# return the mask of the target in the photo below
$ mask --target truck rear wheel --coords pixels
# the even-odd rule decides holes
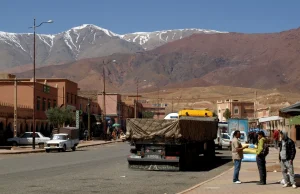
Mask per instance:
[[[211,141],[207,141],[206,144],[205,148],[206,148],[204,151],[204,155],[206,159],[211,160],[213,160],[215,156],[215,144],[213,140]]]
[[[75,145],[72,147],[72,151],[75,151],[76,150],[76,146]]]

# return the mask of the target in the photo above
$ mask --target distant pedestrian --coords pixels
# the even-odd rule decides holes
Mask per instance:
[[[275,129],[273,135],[274,145],[275,149],[278,149],[279,135],[279,131]]]
[[[294,141],[289,138],[287,134],[287,132],[281,132],[280,134],[282,141],[281,145],[280,146],[279,160],[281,164],[281,168],[284,180],[285,180],[285,185],[284,183],[283,187],[287,187],[291,185],[292,185],[293,188],[297,188],[295,181],[293,162],[293,161],[296,155],[296,150]],[[287,176],[287,171],[290,174],[288,175]],[[288,181],[289,179],[290,181],[290,182]]]
[[[265,152],[266,142],[265,135],[263,131],[259,131],[258,134],[258,144],[257,153],[256,151],[257,156],[256,159],[259,172],[260,180],[257,184],[260,185],[266,185],[266,179],[267,175],[266,170],[266,156],[264,152]]]
[[[241,135],[239,130],[236,130],[233,135],[232,146],[232,158],[234,162],[234,170],[233,179],[233,183],[237,184],[241,184],[241,181],[239,179],[239,174],[241,166],[241,162],[243,158],[243,151],[246,147],[247,148],[249,147],[247,146],[242,147],[242,145],[239,141],[239,139]]]

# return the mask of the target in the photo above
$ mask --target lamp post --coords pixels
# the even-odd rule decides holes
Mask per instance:
[[[102,99],[103,97],[102,102],[102,119],[101,117],[103,124],[103,130],[107,130],[106,127],[106,106],[105,108],[106,104],[105,99],[106,91],[105,76],[105,66],[111,63],[116,63],[116,60],[112,60],[106,63],[105,62],[103,59],[103,67],[102,69],[103,73],[102,71],[103,75],[103,86]],[[102,131],[105,132],[107,131]]]
[[[28,28],[33,28],[34,32],[34,36],[33,51],[33,135],[32,148],[35,149],[35,134],[36,130],[35,117],[35,105],[36,101],[35,87],[36,78],[35,77],[36,55],[36,28],[40,27],[42,24],[47,23],[53,23],[52,19],[45,22],[42,22],[38,25],[36,27],[36,20],[34,17],[34,25],[31,27]]]

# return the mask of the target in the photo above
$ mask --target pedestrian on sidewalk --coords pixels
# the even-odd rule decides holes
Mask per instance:
[[[285,185],[284,183],[283,187],[287,187],[291,185],[292,185],[293,188],[297,188],[295,181],[293,162],[293,161],[296,155],[296,150],[294,141],[289,138],[287,134],[287,132],[282,132],[282,130],[280,134],[282,141],[282,142],[280,146],[279,160],[281,164],[281,168],[284,180],[285,180]],[[288,171],[289,175],[287,173]],[[290,181],[290,182],[288,181],[289,179]]]
[[[260,180],[257,184],[260,185],[266,185],[266,178],[267,174],[266,169],[266,157],[265,153],[266,145],[265,146],[266,142],[265,135],[263,131],[259,131],[258,134],[258,148],[256,153],[257,155],[256,159],[259,172]]]
[[[241,135],[239,130],[236,130],[233,135],[232,144],[232,157],[234,164],[234,170],[233,179],[233,183],[240,184],[241,184],[241,181],[239,179],[239,174],[241,166],[241,162],[243,158],[243,151],[246,147],[247,148],[249,147],[247,146],[242,147],[242,145],[239,140],[239,139]]]
[[[278,149],[279,135],[279,131],[275,129],[273,134],[274,144],[275,149]]]

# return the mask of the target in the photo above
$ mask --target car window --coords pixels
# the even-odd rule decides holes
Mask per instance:
[[[224,134],[222,136],[223,139],[230,139],[230,137],[228,135]]]
[[[22,135],[21,138],[25,138],[32,137],[32,134],[30,133],[26,133]]]
[[[36,138],[40,138],[39,134],[36,133],[35,136]]]

